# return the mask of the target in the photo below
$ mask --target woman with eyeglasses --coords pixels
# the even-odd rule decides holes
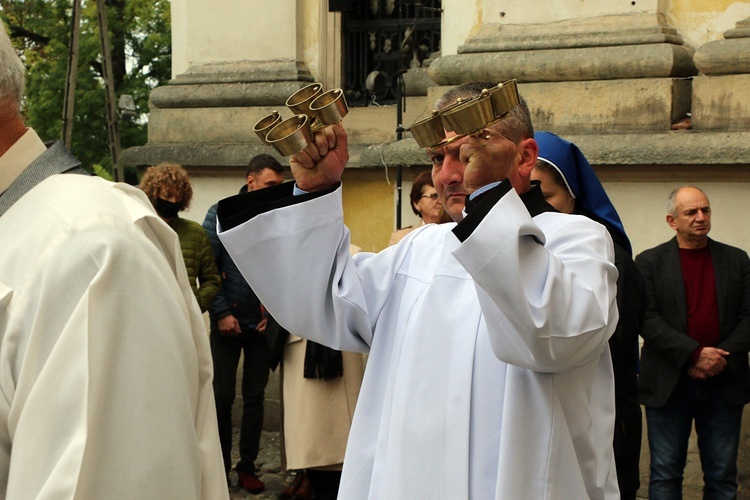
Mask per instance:
[[[419,226],[408,226],[397,230],[392,233],[388,246],[395,244],[410,232],[417,228],[427,224],[441,222],[441,216],[442,206],[438,194],[433,185],[431,172],[427,171],[418,175],[413,182],[410,194],[411,205],[414,212],[421,220]]]

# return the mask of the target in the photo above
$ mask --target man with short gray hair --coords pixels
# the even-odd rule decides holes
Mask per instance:
[[[748,366],[748,352],[750,348],[750,260],[743,250],[714,241],[708,237],[711,226],[711,207],[707,195],[698,187],[686,186],[675,189],[668,198],[666,221],[675,232],[673,239],[638,255],[636,260],[645,281],[648,304],[642,335],[644,339],[639,380],[639,400],[645,405],[651,462],[649,498],[658,499],[682,498],[683,475],[692,425],[695,424],[704,476],[704,499],[736,499],[737,487],[737,456],[743,407],[750,399],[750,370]]]

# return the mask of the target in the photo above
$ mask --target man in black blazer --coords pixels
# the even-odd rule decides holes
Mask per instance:
[[[645,405],[651,461],[649,499],[681,498],[683,470],[686,462],[688,443],[693,420],[699,437],[699,451],[704,474],[704,499],[734,499],[737,491],[737,455],[743,406],[750,400],[750,370],[748,366],[748,352],[750,348],[750,260],[745,251],[711,240],[708,236],[711,226],[711,210],[709,200],[703,191],[695,187],[680,187],[670,194],[666,221],[677,232],[674,239],[637,255],[636,261],[644,278],[649,302],[642,335],[644,339],[639,380],[639,400]]]

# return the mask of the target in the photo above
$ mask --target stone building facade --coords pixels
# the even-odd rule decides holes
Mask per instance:
[[[504,81],[515,78],[532,111],[536,129],[553,131],[577,143],[593,164],[622,217],[636,253],[653,246],[674,235],[665,222],[666,197],[675,185],[697,184],[709,194],[714,210],[713,238],[750,251],[750,233],[741,216],[750,205],[750,2],[726,0],[534,0],[442,0],[440,50],[405,73],[407,98],[401,122],[406,126],[429,114],[436,98],[450,86],[474,80]],[[253,132],[254,123],[274,109],[282,112],[287,96],[314,80],[329,88],[341,87],[344,79],[341,11],[349,2],[329,0],[213,0],[172,0],[173,78],[169,85],[155,89],[151,95],[148,144],[123,152],[126,165],[150,165],[167,159],[186,165],[196,184],[191,218],[200,221],[211,203],[240,189],[247,160],[260,152],[270,153]],[[401,208],[404,226],[414,222],[408,202],[409,181],[428,167],[425,156],[407,132],[397,141],[396,105],[353,107],[344,121],[352,148],[350,167],[344,174],[344,204],[353,242],[369,252],[383,249],[395,224],[396,165],[403,165],[405,201]],[[745,431],[740,450],[741,498],[750,498],[750,439]],[[699,498],[700,468],[695,452],[690,454],[688,493]],[[373,9],[397,9],[405,0],[359,0]],[[644,449],[644,467],[649,463]]]

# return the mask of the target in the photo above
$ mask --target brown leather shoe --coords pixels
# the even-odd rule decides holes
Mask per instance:
[[[301,482],[299,486],[295,492],[292,498],[294,500],[313,500],[313,493],[311,485],[308,478],[305,473],[302,478]]]
[[[257,477],[255,473],[244,471],[238,471],[238,485],[246,490],[251,493],[262,493],[265,489],[265,484]]]
[[[279,499],[292,499],[299,488],[306,479],[304,470],[298,470],[293,480],[279,495]]]

